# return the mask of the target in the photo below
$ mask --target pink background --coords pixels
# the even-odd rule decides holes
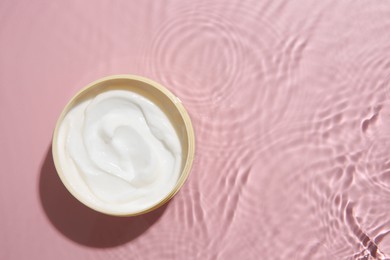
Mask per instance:
[[[385,0],[349,1],[283,1],[279,0],[163,1],[26,1],[1,0],[0,8],[0,259],[323,259],[384,258],[390,256],[390,163],[390,99],[390,2]],[[114,218],[93,212],[79,203],[65,190],[56,174],[50,154],[51,137],[55,122],[66,102],[81,88],[90,82],[107,75],[124,73],[143,75],[164,84],[181,99],[192,117],[197,137],[197,156],[189,179],[181,191],[167,206],[147,215],[133,218]]]

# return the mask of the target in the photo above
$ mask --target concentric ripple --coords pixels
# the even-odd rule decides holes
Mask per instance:
[[[158,35],[153,39],[152,52],[153,59],[149,65],[155,74],[170,86],[174,87],[178,95],[183,99],[199,106],[208,106],[222,100],[226,99],[229,95],[233,94],[231,90],[242,75],[243,60],[240,43],[236,38],[233,27],[230,23],[219,16],[211,13],[195,12],[192,10],[177,10],[178,15],[161,26],[158,30]]]

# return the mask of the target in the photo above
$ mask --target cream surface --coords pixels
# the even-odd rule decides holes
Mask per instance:
[[[60,126],[58,151],[60,163],[64,176],[76,192],[85,200],[99,208],[117,213],[124,212],[135,212],[149,207],[156,203],[167,195],[175,185],[179,175],[181,159],[181,149],[180,142],[173,127],[164,112],[155,104],[139,94],[123,90],[110,90],[99,94],[79,104],[68,112]]]

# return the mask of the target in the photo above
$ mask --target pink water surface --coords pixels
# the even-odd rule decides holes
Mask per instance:
[[[75,1],[41,1],[1,0],[0,8],[0,259],[234,259],[384,259],[390,255],[390,0],[255,1],[251,0],[184,1],[180,0],[154,1]],[[107,75],[124,73],[143,75],[164,84],[181,99],[192,117],[197,137],[196,159],[189,179],[178,195],[166,206],[150,214],[133,218],[116,218],[95,213],[79,203],[65,190],[56,174],[50,154],[51,136],[56,119],[65,104],[74,93],[89,82]]]

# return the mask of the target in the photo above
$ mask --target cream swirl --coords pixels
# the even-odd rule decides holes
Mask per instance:
[[[61,125],[59,132],[59,139],[64,141],[63,150],[59,152],[59,157],[65,167],[64,172],[69,172],[68,176],[81,176],[91,194],[83,194],[100,207],[111,208],[120,207],[136,211],[147,208],[156,203],[168,194],[176,183],[180,172],[181,154],[180,142],[176,133],[168,118],[158,106],[144,97],[133,92],[122,90],[111,90],[102,93],[77,105],[68,112]],[[81,183],[73,177],[73,183],[78,190]],[[83,193],[87,193],[86,188]]]

